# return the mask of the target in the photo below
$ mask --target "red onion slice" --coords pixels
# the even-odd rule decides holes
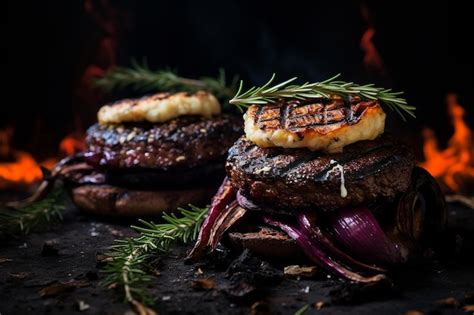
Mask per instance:
[[[310,235],[312,240],[323,246],[325,250],[329,252],[329,254],[346,264],[351,266],[358,267],[364,270],[379,272],[386,272],[386,270],[382,268],[376,266],[370,265],[365,264],[355,259],[339,249],[330,238],[326,235],[321,230],[318,226],[314,224],[314,221],[311,216],[305,213],[300,213],[297,218],[300,227]]]
[[[241,217],[245,214],[245,210],[238,209],[239,211],[235,213],[235,218],[231,218],[237,208],[237,204],[235,201],[236,193],[228,178],[226,177],[213,198],[208,214],[201,227],[195,246],[188,255],[187,259],[195,259],[200,257],[207,252],[214,249],[225,231]],[[225,222],[225,226],[220,226]]]
[[[254,203],[249,199],[242,195],[240,190],[238,190],[236,195],[236,199],[239,205],[244,208],[251,211],[257,210],[261,210],[260,206],[259,206]]]
[[[339,276],[346,279],[358,282],[376,282],[385,278],[384,274],[379,274],[370,277],[366,277],[349,270],[335,261],[331,259],[317,243],[311,240],[311,238],[306,231],[302,230],[301,231],[297,228],[291,225],[266,217],[264,217],[264,221],[268,224],[279,228],[288,234],[293,239],[294,239],[306,254],[312,261],[322,268]]]
[[[331,225],[328,229],[332,234],[336,241],[357,257],[371,263],[390,264],[402,263],[405,259],[402,254],[402,246],[390,240],[382,229],[371,211],[365,207],[358,207],[360,208],[344,209],[335,212],[331,219]]]

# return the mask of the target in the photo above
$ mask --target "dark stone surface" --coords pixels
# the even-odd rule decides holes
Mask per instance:
[[[189,246],[177,245],[167,256],[162,256],[156,266],[160,273],[154,280],[150,289],[157,300],[156,308],[159,314],[250,314],[252,310],[280,314],[291,314],[306,304],[311,304],[307,314],[403,314],[410,310],[417,310],[427,314],[466,314],[461,307],[451,308],[435,304],[437,300],[453,297],[464,303],[470,303],[464,296],[474,293],[474,267],[472,259],[465,256],[448,262],[411,266],[392,274],[393,283],[383,283],[375,286],[361,285],[349,285],[341,281],[321,276],[308,280],[284,279],[281,274],[281,266],[272,266],[246,253],[239,256],[225,251],[219,252],[205,261],[190,265],[184,263],[183,259]],[[66,213],[64,222],[46,232],[33,234],[22,239],[0,240],[0,314],[131,314],[128,305],[123,303],[117,292],[101,287],[100,258],[115,239],[133,234],[127,226],[135,222],[113,222],[84,216],[71,206]],[[41,290],[55,283],[71,283],[75,285],[49,297],[40,295]],[[193,288],[193,280],[210,277],[214,283],[213,288],[204,290]],[[54,244],[54,255],[44,255],[45,243]],[[326,303],[318,312],[312,305],[321,301]],[[90,306],[87,310],[79,311],[80,300]]]

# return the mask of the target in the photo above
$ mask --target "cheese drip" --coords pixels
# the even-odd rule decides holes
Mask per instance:
[[[340,174],[341,183],[340,186],[340,194],[342,198],[348,197],[347,196],[347,190],[345,186],[344,170],[342,165],[341,165],[335,160],[330,160],[331,165],[332,164],[336,164],[332,169],[331,171],[338,170]]]

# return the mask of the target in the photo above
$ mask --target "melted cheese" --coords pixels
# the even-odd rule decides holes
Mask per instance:
[[[331,170],[331,171],[335,171],[335,170],[339,171],[340,175],[340,182],[341,180],[340,189],[340,194],[342,198],[348,197],[347,196],[348,193],[345,185],[344,170],[342,165],[341,165],[335,160],[330,160],[331,165],[332,164],[336,164]]]
[[[333,124],[309,126],[296,131],[285,126],[274,126],[278,120],[267,121],[263,122],[258,120],[258,106],[252,105],[244,115],[245,133],[247,138],[256,144],[261,147],[305,148],[307,148],[313,151],[322,150],[330,153],[341,152],[345,146],[363,140],[372,140],[381,135],[384,131],[386,114],[379,105],[370,107],[366,109],[358,120],[352,123],[338,124]],[[326,111],[321,115],[327,115]]]
[[[103,106],[98,113],[98,121],[102,124],[115,124],[127,122],[135,122],[146,121],[155,123],[164,122],[180,116],[191,115],[198,115],[208,117],[221,113],[220,103],[212,94],[202,91],[191,94],[182,92],[173,94],[165,93],[160,93],[136,99],[127,99],[108,105]]]

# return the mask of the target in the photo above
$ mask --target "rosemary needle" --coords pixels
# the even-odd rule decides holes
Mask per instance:
[[[131,67],[117,67],[108,72],[103,76],[98,78],[94,81],[95,85],[106,91],[112,91],[119,90],[130,87],[134,90],[141,92],[155,92],[159,91],[174,92],[182,91],[193,92],[200,90],[209,91],[219,98],[228,99],[234,95],[237,81],[236,76],[228,86],[227,83],[225,71],[220,69],[218,78],[206,77],[202,77],[198,79],[192,79],[178,76],[176,72],[169,70],[162,70],[154,71],[149,68],[145,62],[140,64],[133,60]]]
[[[25,235],[37,230],[46,228],[49,224],[62,220],[62,213],[65,207],[64,204],[65,193],[63,188],[57,187],[45,196],[43,199],[19,208],[0,208],[0,234],[9,235]]]
[[[390,89],[375,87],[373,84],[359,85],[352,82],[339,81],[340,73],[323,81],[312,83],[307,82],[300,85],[292,84],[298,77],[294,77],[288,80],[275,85],[271,86],[275,78],[275,74],[273,74],[269,81],[259,88],[255,86],[243,92],[243,83],[241,80],[237,93],[229,102],[237,106],[242,110],[251,105],[259,105],[276,102],[279,99],[295,99],[304,100],[314,98],[328,98],[332,95],[338,95],[343,97],[350,96],[357,96],[364,100],[378,100],[397,113],[405,120],[405,114],[415,118],[414,111],[416,108],[407,104],[406,99],[399,97],[404,92],[394,92]]]
[[[116,241],[109,254],[112,260],[105,266],[103,270],[107,275],[103,284],[108,287],[117,285],[121,287],[126,301],[133,305],[140,303],[147,305],[151,305],[155,302],[146,289],[146,285],[150,283],[152,278],[147,272],[147,263],[158,251],[163,252],[167,252],[173,242],[179,241],[186,242],[193,240],[197,237],[200,227],[206,216],[208,208],[200,208],[190,205],[190,209],[178,208],[180,215],[170,214],[163,214],[164,223],[154,224],[156,223],[139,220],[142,226],[132,226],[133,229],[140,233],[138,236]]]

